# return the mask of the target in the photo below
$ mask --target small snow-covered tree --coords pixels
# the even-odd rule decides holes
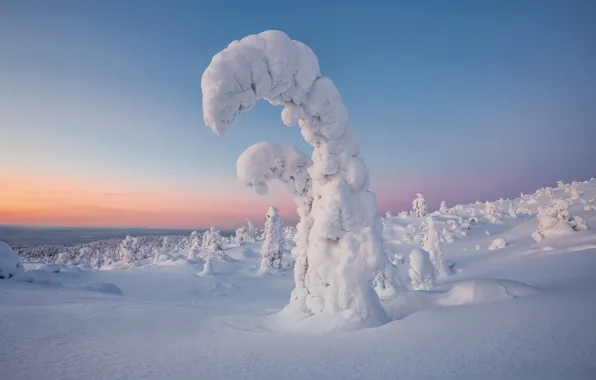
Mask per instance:
[[[423,249],[417,248],[409,254],[410,267],[408,272],[413,289],[417,291],[431,290],[436,288],[436,278],[435,267],[431,261],[429,253]]]
[[[447,214],[448,212],[449,211],[445,201],[442,201],[440,205],[439,212],[442,214]]]
[[[393,217],[393,215],[391,211],[387,211],[386,214],[385,218],[386,217],[388,219],[394,218]]]
[[[211,225],[210,229],[204,232],[202,241],[201,245],[201,249],[206,251],[213,252],[217,252],[222,250],[222,246],[221,242],[222,240],[221,235],[219,230],[215,229],[215,227]]]
[[[497,206],[492,203],[488,201],[485,204],[484,215],[486,219],[495,224],[501,224],[502,222],[502,215],[501,211],[497,208]]]
[[[513,202],[509,202],[509,206],[508,213],[510,218],[518,218],[518,216],[515,207],[513,206]]]
[[[24,271],[24,268],[19,258],[9,245],[3,241],[0,241],[0,279],[9,279],[14,276]]]
[[[546,187],[544,190],[545,195],[550,199],[552,199],[553,193],[553,189],[550,187]]]
[[[283,235],[283,227],[281,217],[279,216],[277,208],[271,206],[267,211],[264,232],[265,237],[261,249],[261,262],[260,271],[264,273],[268,268],[281,269],[283,265],[283,251],[285,248],[285,239]]]
[[[423,217],[427,214],[427,209],[424,197],[419,193],[417,193],[415,199],[412,203],[414,214],[419,217]]]
[[[137,247],[137,239],[127,235],[120,245],[118,249],[118,259],[123,260],[128,263],[133,263],[136,259],[135,254],[135,250]]]
[[[188,260],[196,260],[199,256],[202,243],[202,237],[201,235],[198,231],[194,230],[196,231],[192,231],[189,240],[189,245],[190,245],[187,257]]]
[[[565,187],[565,185],[563,181],[557,181],[557,188],[561,189]]]
[[[581,191],[580,191],[577,183],[575,182],[574,182],[571,187],[571,195],[570,199],[573,201],[577,201],[581,199],[581,195],[582,195]]]
[[[587,222],[580,216],[572,217],[569,212],[569,202],[562,199],[555,199],[546,207],[539,208],[538,221],[539,221],[537,229],[531,236],[538,242],[539,242],[546,237],[551,236],[556,236],[565,235],[575,232],[573,231],[587,230]]]
[[[438,232],[436,231],[434,221],[432,217],[427,217],[427,227],[421,243],[422,245],[422,249],[430,254],[430,259],[434,266],[437,275],[446,274],[450,274],[445,271],[444,266],[443,253],[440,246],[440,241]]]

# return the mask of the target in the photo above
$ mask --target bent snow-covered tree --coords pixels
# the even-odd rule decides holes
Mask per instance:
[[[298,281],[289,306],[296,307],[309,314],[327,313],[339,315],[348,320],[374,325],[386,321],[386,315],[372,286],[373,277],[382,269],[385,257],[381,237],[381,222],[377,212],[376,198],[369,188],[369,173],[360,152],[358,139],[348,120],[348,113],[334,84],[329,78],[321,75],[317,58],[309,47],[278,31],[267,31],[232,43],[214,57],[202,77],[204,122],[218,134],[226,131],[239,115],[252,109],[258,99],[264,99],[275,105],[283,105],[282,120],[288,126],[299,124],[304,139],[313,146],[312,165],[308,170],[312,183],[312,204],[308,215],[300,215],[302,223],[306,222],[308,231],[304,239],[307,262],[297,263],[297,272],[303,271],[301,265],[307,268],[304,274],[304,289],[298,290],[301,285]],[[262,185],[257,185],[256,190],[263,189]]]

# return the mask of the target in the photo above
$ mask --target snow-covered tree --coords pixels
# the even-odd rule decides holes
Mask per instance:
[[[581,195],[582,195],[581,191],[580,191],[577,183],[575,182],[574,182],[571,187],[571,198],[569,198],[573,201],[577,201],[581,199]]]
[[[386,217],[388,219],[394,218],[393,217],[393,215],[391,211],[387,211],[386,214],[385,218]]]
[[[502,222],[502,214],[498,207],[492,203],[488,201],[485,203],[484,214],[485,218],[491,222],[492,223],[497,224],[501,224]]]
[[[321,75],[316,57],[310,48],[278,31],[267,31],[232,43],[213,58],[202,79],[204,121],[218,134],[225,132],[238,116],[252,109],[258,99],[265,99],[275,105],[284,105],[282,121],[289,126],[299,123],[303,138],[313,146],[312,165],[308,170],[312,184],[311,203],[299,208],[303,228],[299,228],[297,248],[301,253],[297,261],[295,277],[304,276],[304,282],[299,278],[289,306],[310,315],[322,313],[340,315],[349,320],[373,325],[386,322],[386,315],[372,286],[373,277],[382,270],[386,259],[381,238],[382,225],[377,210],[376,197],[369,191],[369,173],[360,154],[358,139],[348,120],[348,113],[334,84],[329,78]],[[279,165],[261,173],[277,179],[288,173],[278,160]],[[257,191],[267,189],[262,177],[256,185]],[[295,184],[295,179],[285,178],[286,183]],[[302,231],[311,231],[305,237]]]
[[[260,271],[265,272],[268,268],[281,269],[283,265],[283,251],[285,248],[285,239],[283,235],[283,226],[281,218],[278,213],[278,209],[272,206],[267,211],[264,232],[265,237],[261,249],[261,262]]]
[[[417,193],[415,199],[412,203],[414,214],[415,215],[419,217],[423,217],[427,214],[427,209],[424,197],[419,193]]]
[[[563,181],[557,181],[557,188],[561,189],[565,187],[565,185]]]
[[[212,252],[217,252],[222,250],[222,238],[219,230],[215,229],[215,227],[211,225],[210,229],[204,232],[202,241],[201,246],[201,250]]]
[[[550,199],[552,199],[553,193],[553,189],[550,187],[546,187],[544,190],[544,194]]]
[[[417,291],[424,290],[431,290],[436,288],[436,280],[435,267],[431,261],[429,252],[416,247],[409,255],[410,267],[408,272],[413,289]]]
[[[12,249],[8,244],[3,241],[0,241],[0,279],[8,279],[24,271],[24,268],[18,256],[14,253]]]
[[[448,212],[449,211],[445,201],[442,201],[440,205],[439,212],[442,214],[447,214]]]
[[[137,247],[137,240],[129,235],[127,235],[120,245],[118,249],[117,255],[118,259],[123,260],[128,263],[133,263],[136,259],[135,255],[135,251]]]
[[[446,274],[450,274],[445,272],[444,266],[443,253],[440,246],[440,241],[438,232],[436,231],[434,221],[432,217],[427,217],[427,227],[424,235],[422,239],[422,249],[429,253],[431,262],[434,264],[436,275]]]
[[[515,207],[513,206],[513,202],[509,202],[509,206],[508,213],[510,218],[518,218],[518,216]]]
[[[566,200],[560,199],[554,199],[547,207],[539,208],[538,221],[539,221],[537,229],[531,236],[538,242],[539,242],[546,237],[551,236],[567,235],[576,231],[585,230],[589,229],[584,218],[578,216],[572,217],[569,212],[569,204]]]
[[[202,243],[202,237],[201,235],[198,231],[194,230],[196,231],[192,231],[189,239],[189,243],[190,245],[187,257],[188,260],[196,260],[199,256]]]

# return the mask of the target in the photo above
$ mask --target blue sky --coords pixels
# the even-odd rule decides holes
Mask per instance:
[[[0,180],[50,177],[69,184],[93,184],[105,191],[117,191],[123,183],[135,194],[159,190],[166,209],[168,196],[180,191],[212,194],[234,185],[236,156],[258,140],[293,144],[309,152],[297,129],[282,126],[279,109],[262,102],[225,135],[217,138],[202,122],[200,78],[212,56],[236,39],[270,29],[279,29],[310,46],[319,58],[322,72],[335,82],[349,110],[352,123],[362,137],[363,150],[382,207],[397,209],[409,204],[415,192],[423,192],[431,202],[466,202],[514,195],[563,180],[586,179],[596,175],[596,1],[303,1],[299,3],[272,1],[0,1],[0,142]],[[253,205],[256,197],[241,188],[225,194]],[[229,213],[234,221],[241,216]]]

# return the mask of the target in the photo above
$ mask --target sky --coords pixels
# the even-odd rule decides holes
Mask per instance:
[[[268,205],[277,205],[288,223],[297,219],[290,196],[279,184],[265,197],[256,196],[236,179],[235,160],[244,149],[260,140],[295,145],[309,155],[312,151],[296,127],[288,128],[280,120],[280,109],[262,101],[223,136],[216,136],[202,121],[200,78],[212,57],[235,39],[275,28],[310,46],[318,57],[322,72],[334,81],[348,109],[351,123],[361,137],[362,153],[371,171],[372,190],[377,194],[380,211],[409,209],[416,193],[423,193],[431,209],[444,200],[451,204],[514,197],[560,181],[585,180],[596,176],[596,1],[503,0],[488,1],[300,1],[122,1],[0,0],[0,224],[80,226],[130,226],[202,228],[213,224],[221,228],[239,227],[248,217],[261,224]]]

